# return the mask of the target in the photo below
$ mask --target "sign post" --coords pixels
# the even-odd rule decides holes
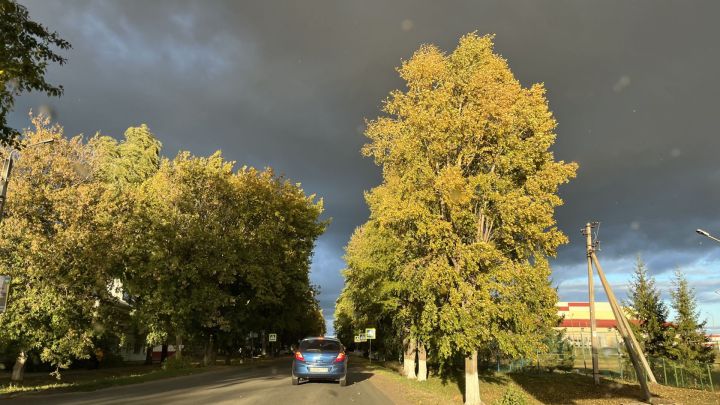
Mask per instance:
[[[365,331],[365,335],[367,339],[369,342],[369,360],[371,364],[372,362],[372,340],[376,338],[376,329],[374,328],[366,328]]]
[[[269,333],[268,338],[268,340],[270,343],[272,354],[273,357],[277,356],[276,349],[275,345],[276,346],[275,342],[277,342],[277,334],[275,333]]]

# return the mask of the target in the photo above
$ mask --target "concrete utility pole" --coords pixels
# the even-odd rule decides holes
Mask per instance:
[[[13,161],[11,156],[7,157],[9,158],[4,159],[2,171],[0,174],[0,221],[2,221],[2,216],[6,198],[7,193],[7,189],[11,171],[12,169]]]
[[[588,265],[588,277],[589,299],[590,326],[591,332],[590,340],[591,342],[591,351],[593,374],[594,384],[600,384],[598,358],[598,347],[596,327],[594,288],[594,279],[592,265],[592,256],[593,248],[591,231],[592,233],[593,224],[587,223],[583,232],[586,237],[586,249]]]
[[[648,387],[648,379],[653,383],[657,383],[654,375],[645,357],[639,344],[636,339],[627,319],[620,306],[611,287],[606,278],[603,270],[595,253],[595,249],[590,236],[589,231],[587,239],[589,265],[594,264],[596,268],[602,284],[607,296],[617,323],[617,327],[621,335],[634,368],[640,385],[645,397],[649,401],[652,397]],[[587,232],[590,224],[588,224],[585,228]]]

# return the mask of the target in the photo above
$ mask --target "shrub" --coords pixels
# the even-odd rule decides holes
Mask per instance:
[[[525,395],[519,390],[515,386],[510,386],[504,393],[502,398],[494,403],[497,405],[526,405],[527,401]]]
[[[161,368],[164,370],[173,370],[184,369],[193,367],[193,365],[187,357],[177,358],[175,356],[167,358],[163,363]]]

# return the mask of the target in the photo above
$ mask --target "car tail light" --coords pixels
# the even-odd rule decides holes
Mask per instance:
[[[339,353],[334,362],[338,363],[344,361],[346,357],[345,353],[341,352],[342,353]]]
[[[305,361],[305,360],[301,352],[300,353],[299,351],[295,353],[295,359],[301,361]]]

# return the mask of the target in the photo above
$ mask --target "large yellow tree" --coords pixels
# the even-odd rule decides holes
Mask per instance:
[[[554,142],[556,122],[549,110],[543,86],[539,83],[525,89],[513,75],[505,59],[493,52],[492,37],[470,34],[461,38],[456,49],[448,55],[431,45],[423,46],[398,69],[407,89],[391,92],[383,107],[384,115],[367,123],[366,136],[371,140],[362,151],[383,168],[383,184],[367,195],[372,219],[396,234],[402,249],[403,264],[398,277],[414,287],[415,298],[423,301],[422,311],[414,316],[422,324],[416,329],[442,359],[460,353],[466,356],[465,400],[467,404],[480,404],[477,368],[478,351],[490,349],[512,356],[529,356],[543,349],[544,334],[556,321],[554,306],[557,296],[549,281],[550,271],[548,259],[566,239],[555,223],[553,210],[563,202],[557,194],[558,187],[575,176],[576,164],[555,160],[550,148]]]

